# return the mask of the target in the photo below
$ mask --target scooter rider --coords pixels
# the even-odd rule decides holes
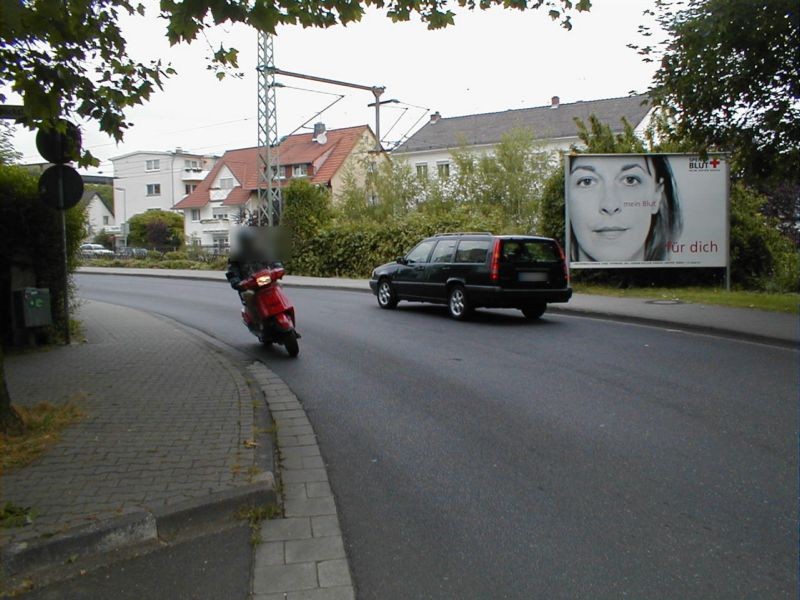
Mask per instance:
[[[258,234],[254,227],[243,227],[237,234],[237,243],[234,252],[229,256],[226,276],[232,288],[239,292],[240,297],[254,323],[258,325],[261,320],[255,305],[256,295],[254,291],[240,289],[241,283],[259,271],[272,267],[281,266],[280,262],[270,260],[265,244],[259,244]]]

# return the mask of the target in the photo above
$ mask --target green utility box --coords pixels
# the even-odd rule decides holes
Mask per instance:
[[[50,290],[46,288],[38,288],[28,287],[14,292],[18,323],[27,328],[47,326],[52,324],[52,320]]]

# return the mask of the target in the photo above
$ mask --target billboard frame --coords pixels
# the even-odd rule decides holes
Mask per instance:
[[[573,158],[580,157],[660,156],[667,157],[691,157],[700,156],[700,153],[674,152],[610,153],[573,153],[563,153],[565,216],[565,255],[568,274],[571,275],[572,268],[571,263],[572,232],[567,189],[570,173],[570,163]],[[723,243],[725,252],[725,285],[726,291],[730,291],[730,276],[731,272],[730,249],[730,217],[731,209],[730,154],[725,152],[708,152],[704,157],[721,157],[724,166],[725,182],[725,239]],[[600,269],[655,268],[721,268],[688,265],[667,265],[659,266],[656,262],[646,265],[605,265],[593,268]],[[582,267],[578,270],[591,269],[594,267]]]

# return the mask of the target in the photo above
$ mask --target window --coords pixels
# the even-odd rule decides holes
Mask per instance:
[[[229,190],[233,188],[234,186],[234,182],[233,178],[222,178],[219,182],[220,188],[225,190]]]
[[[184,164],[184,168],[188,170],[199,170],[200,168],[200,161],[195,159],[185,159]]]
[[[151,172],[160,170],[160,159],[153,159],[151,160],[146,160],[146,171]]]
[[[437,243],[430,260],[431,263],[448,263],[452,262],[453,255],[456,245],[456,240],[453,239],[449,240],[442,240]]]
[[[228,207],[222,208],[216,208],[212,209],[213,218],[217,220],[228,220],[229,217],[228,212]]]
[[[197,188],[197,184],[185,184],[185,194],[187,195],[193,192]]]
[[[161,185],[157,183],[155,184],[146,184],[146,196],[157,196],[161,195]]]
[[[416,173],[418,177],[423,178],[428,178],[428,167],[427,163],[420,163],[416,165]]]
[[[280,179],[282,180],[286,178],[286,166],[281,166],[277,169],[274,165],[271,169],[273,179]]]
[[[191,212],[191,220],[194,221],[200,221],[201,219],[201,211],[198,209],[192,209]]]
[[[412,263],[422,263],[426,262],[429,254],[435,243],[434,241],[425,241],[416,246],[413,250],[410,251],[406,257],[407,262]]]
[[[517,264],[525,264],[539,262],[553,262],[560,261],[560,255],[556,247],[551,242],[541,241],[508,240],[503,243],[501,258],[502,261]]]
[[[481,263],[485,262],[487,253],[490,245],[490,240],[464,240],[459,243],[454,262],[459,263]]]
[[[304,177],[308,175],[308,164],[301,164],[299,165],[294,165],[293,170],[293,177]]]
[[[103,223],[103,225],[109,225],[109,218],[108,216],[104,216],[102,217]]]
[[[440,178],[449,178],[450,174],[450,162],[438,162],[437,165],[437,173]]]

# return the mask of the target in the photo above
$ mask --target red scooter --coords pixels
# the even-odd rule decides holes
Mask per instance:
[[[252,303],[254,311],[259,315],[260,323],[254,320],[247,309],[247,304],[243,298],[242,318],[249,331],[255,335],[265,345],[276,343],[283,345],[291,357],[296,357],[299,353],[298,340],[300,336],[295,329],[295,309],[283,292],[278,282],[285,274],[285,269],[281,267],[267,269],[257,272],[240,284],[239,289],[243,292],[254,292],[255,296]]]

